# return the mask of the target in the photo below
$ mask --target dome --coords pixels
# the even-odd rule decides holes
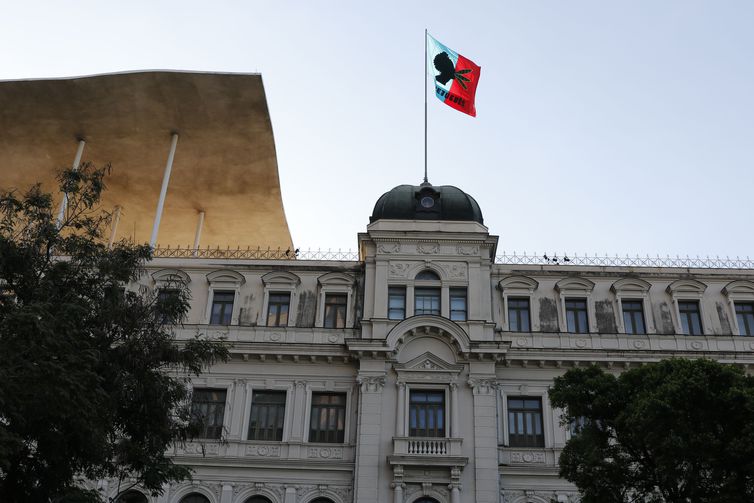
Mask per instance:
[[[405,185],[400,185],[382,195],[376,203],[369,223],[382,219],[417,220],[474,221],[483,224],[483,218],[481,210],[477,202],[471,196],[454,186],[434,186],[425,182],[419,186]]]

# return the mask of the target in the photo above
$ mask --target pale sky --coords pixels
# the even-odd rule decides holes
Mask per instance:
[[[537,252],[754,256],[754,61],[754,2],[750,0],[494,1],[483,2],[405,1],[132,1],[125,2],[1,0],[0,5],[0,79],[58,77],[143,69],[256,72],[263,75],[275,136],[284,206],[295,245],[301,248],[356,249],[356,232],[364,231],[376,199],[396,184],[420,184],[423,173],[424,28],[442,43],[482,66],[474,119],[459,113],[429,95],[429,178],[434,185],[455,185],[477,198],[491,233],[500,236],[499,250]]]

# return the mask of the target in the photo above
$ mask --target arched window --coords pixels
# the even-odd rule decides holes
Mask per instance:
[[[310,503],[334,503],[331,499],[322,497],[312,500]]]
[[[417,280],[436,281],[440,281],[440,277],[434,271],[426,269],[420,272],[416,275],[415,279]]]
[[[417,500],[413,503],[438,503],[438,501],[432,498],[425,497]]]
[[[180,499],[180,503],[211,503],[209,499],[205,496],[201,494],[197,493],[192,493]]]
[[[272,503],[271,500],[263,496],[256,495],[249,498],[244,502],[246,503]]]
[[[148,503],[148,500],[146,496],[140,492],[135,490],[129,490],[117,496],[116,503]]]

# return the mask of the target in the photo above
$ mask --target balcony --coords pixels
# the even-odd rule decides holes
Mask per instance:
[[[462,456],[462,438],[414,437],[393,437],[393,455],[388,457],[389,464],[398,465],[454,466],[464,466],[469,459]]]

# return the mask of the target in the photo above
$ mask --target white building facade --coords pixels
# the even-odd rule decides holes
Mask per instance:
[[[175,327],[179,339],[201,333],[225,337],[231,344],[232,358],[192,380],[194,407],[207,424],[202,438],[174,448],[175,461],[195,467],[194,480],[169,487],[157,498],[131,491],[120,500],[171,503],[542,503],[579,501],[575,487],[558,477],[558,456],[570,435],[547,398],[552,379],[571,368],[595,364],[615,373],[663,358],[711,358],[752,370],[754,359],[754,269],[712,267],[704,268],[577,265],[573,263],[501,263],[495,260],[499,237],[489,234],[475,201],[457,188],[426,185],[397,187],[379,199],[365,233],[358,235],[359,257],[353,261],[184,256],[155,258],[142,284],[158,290],[177,278],[192,291],[191,309],[183,325]],[[103,483],[100,488],[110,497],[118,498],[116,486]]]

